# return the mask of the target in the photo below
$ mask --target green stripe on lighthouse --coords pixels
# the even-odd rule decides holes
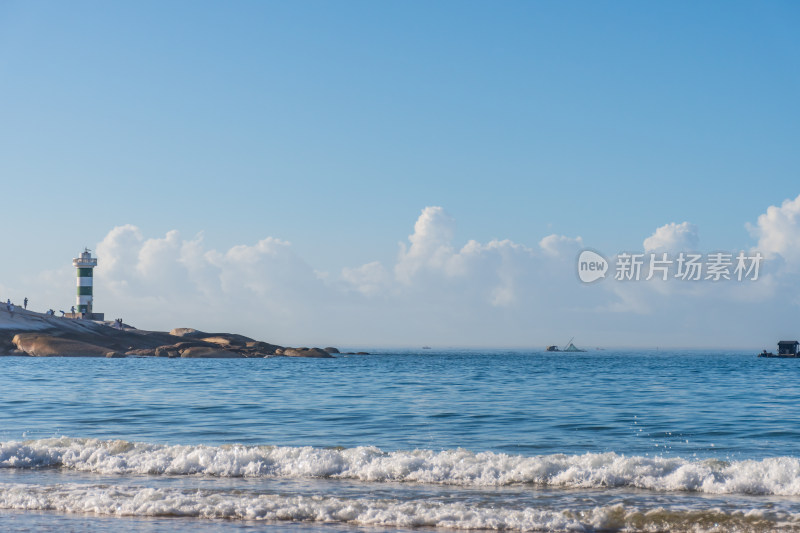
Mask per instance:
[[[77,277],[93,277],[93,268],[77,268]]]
[[[91,285],[89,286],[78,286],[77,289],[77,295],[92,295],[92,287]]]

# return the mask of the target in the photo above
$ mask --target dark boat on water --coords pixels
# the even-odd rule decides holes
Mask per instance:
[[[778,352],[777,354],[763,350],[757,357],[774,358],[796,358],[800,357],[798,353],[798,346],[800,346],[800,342],[796,341],[778,341]]]
[[[563,349],[559,349],[558,345],[550,345],[546,347],[546,351],[551,352],[584,352],[587,350],[579,349],[573,344],[574,336]]]

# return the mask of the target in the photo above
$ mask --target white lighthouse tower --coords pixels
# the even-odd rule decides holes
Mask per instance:
[[[93,313],[93,270],[97,265],[97,259],[92,257],[90,249],[86,248],[80,257],[73,259],[73,265],[77,270],[77,314],[86,318],[101,320],[104,318],[99,314]]]

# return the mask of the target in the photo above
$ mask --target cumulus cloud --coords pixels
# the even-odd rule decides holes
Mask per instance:
[[[679,224],[672,222],[660,227],[650,236],[644,240],[643,244],[645,252],[668,252],[691,251],[696,250],[699,242],[698,231],[696,226],[687,222],[683,222]]]
[[[764,214],[758,217],[756,225],[746,224],[749,231],[758,241],[755,249],[769,257],[780,256],[795,268],[800,267],[800,195],[793,200],[788,199],[783,202],[781,206],[769,206]]]
[[[202,328],[227,328],[235,331],[262,329],[277,330],[292,323],[300,313],[311,306],[310,300],[324,296],[318,290],[322,284],[312,269],[293,253],[290,243],[270,237],[251,245],[236,245],[224,251],[206,249],[201,233],[191,239],[183,239],[176,230],[169,231],[162,237],[145,238],[137,226],[125,225],[113,228],[97,246],[98,265],[96,272],[98,291],[97,306],[103,301],[106,308],[125,309],[125,313],[138,315],[138,321],[148,327],[163,327],[185,317]]]
[[[554,257],[572,257],[576,256],[581,248],[583,248],[583,241],[581,237],[572,238],[562,235],[552,234],[540,240],[539,245],[543,252],[549,256]]]
[[[292,243],[269,236],[252,243],[232,243],[222,250],[207,246],[201,233],[187,238],[173,230],[152,237],[130,224],[112,228],[96,248],[98,259],[95,298],[97,310],[148,330],[185,326],[231,331],[282,344],[331,344],[355,342],[374,345],[440,344],[533,346],[563,342],[575,334],[580,342],[610,345],[682,344],[743,342],[761,331],[769,340],[783,330],[791,313],[776,311],[787,304],[777,296],[796,290],[799,276],[763,271],[757,283],[682,282],[678,280],[614,281],[614,265],[606,279],[589,285],[579,282],[576,270],[577,253],[585,246],[582,237],[547,235],[531,246],[505,239],[456,241],[455,220],[437,205],[423,208],[394,261],[348,265],[330,274],[319,273],[295,253]],[[800,263],[793,250],[800,248],[800,198],[769,209],[751,229],[762,252]],[[696,250],[698,229],[685,221],[663,225],[643,241],[646,252]],[[27,293],[38,302],[64,292],[63,287],[74,284],[74,272],[68,268],[31,277],[30,284],[38,289]],[[725,339],[714,338],[713,333],[725,333]]]
[[[380,262],[374,261],[355,268],[344,267],[342,271],[342,278],[346,285],[350,286],[357,291],[367,296],[375,295],[384,291],[390,284],[390,275]]]
[[[442,296],[443,292],[459,292],[462,296],[494,306],[509,306],[517,300],[517,279],[533,256],[533,250],[509,240],[493,240],[485,244],[470,240],[458,250],[454,242],[455,222],[441,207],[431,206],[423,209],[414,226],[414,232],[408,238],[409,244],[402,244],[397,262],[394,267],[396,291],[409,290]],[[369,268],[375,277],[380,271],[376,265]],[[353,270],[345,270],[346,278],[354,275]]]
[[[438,270],[446,270],[446,264],[453,254],[452,243],[454,232],[454,220],[439,206],[425,207],[414,225],[414,233],[409,236],[410,245],[401,243],[398,260],[394,269],[397,279],[405,283],[410,283],[413,277],[421,270],[427,269]]]
[[[454,240],[455,221],[439,206],[423,208],[406,243],[402,245],[396,261],[386,266],[377,260],[360,266],[344,267],[339,275],[321,275],[297,255],[289,242],[270,236],[252,244],[236,244],[222,251],[206,247],[202,234],[187,239],[174,229],[156,237],[145,236],[139,228],[129,224],[113,228],[97,246],[99,264],[96,272],[97,308],[124,310],[111,312],[146,328],[188,325],[202,329],[226,329],[281,342],[300,336],[302,331],[323,335],[356,337],[364,336],[363,323],[371,335],[406,320],[419,321],[419,328],[443,334],[465,336],[491,331],[499,334],[510,325],[496,309],[517,309],[532,301],[532,278],[543,270],[547,254],[508,240],[493,240],[485,244],[471,239],[459,247]],[[580,240],[559,238],[564,247]]]

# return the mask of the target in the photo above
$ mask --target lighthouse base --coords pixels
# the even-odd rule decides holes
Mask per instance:
[[[91,320],[104,321],[104,313],[65,313],[64,318],[79,319],[86,319]]]

